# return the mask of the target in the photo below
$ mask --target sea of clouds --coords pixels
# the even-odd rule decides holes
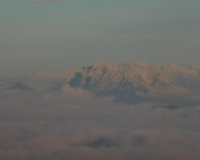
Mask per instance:
[[[193,104],[191,98],[185,97],[185,102],[188,98],[188,103],[184,107],[173,105],[170,101],[162,103],[158,101],[146,102],[145,101],[137,104],[127,104],[120,102],[116,102],[113,97],[96,97],[93,93],[80,89],[73,89],[68,86],[63,87],[61,90],[51,90],[50,84],[58,85],[59,83],[55,81],[48,82],[36,80],[28,85],[35,89],[26,91],[5,89],[14,82],[7,83],[1,80],[0,101],[0,159],[5,160],[95,160],[169,160],[199,160],[200,154],[200,106],[197,102]],[[180,97],[177,98],[181,101]]]

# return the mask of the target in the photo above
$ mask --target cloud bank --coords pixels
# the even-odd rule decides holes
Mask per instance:
[[[100,160],[104,159],[117,160],[162,160],[198,160],[200,155],[199,151],[200,147],[199,127],[200,105],[189,105],[177,108],[169,105],[158,102],[146,102],[128,105],[121,103],[114,102],[112,97],[96,97],[93,93],[79,89],[73,89],[66,85],[62,90],[50,92],[47,89],[30,91],[14,90],[0,89],[0,159],[5,160],[47,160],[63,159],[78,160]]]

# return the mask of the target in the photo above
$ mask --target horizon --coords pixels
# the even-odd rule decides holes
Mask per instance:
[[[1,77],[0,78],[1,79],[5,79],[20,78],[31,77],[38,73],[43,73],[41,72],[46,73],[44,72],[49,73],[54,73],[60,75],[64,74],[75,68],[79,68],[84,67],[91,64],[106,63],[111,63],[113,62],[117,64],[118,65],[122,65],[132,63],[130,64],[146,63],[149,65],[162,66],[168,66],[173,65],[177,66],[181,68],[188,69],[190,66],[195,65],[200,66],[200,65],[196,64],[190,64],[186,66],[183,66],[172,63],[166,64],[151,64],[143,61],[137,62],[132,62],[120,63],[116,63],[118,62],[111,60],[113,61],[105,62],[107,61],[94,63],[89,63],[83,66],[74,66],[74,67],[69,69],[65,71],[59,72],[60,71],[50,70],[42,70],[27,74],[19,75],[15,76]]]

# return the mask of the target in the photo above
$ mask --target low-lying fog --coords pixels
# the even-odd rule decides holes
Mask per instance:
[[[157,102],[146,102],[128,105],[123,103],[113,101],[113,97],[98,97],[89,92],[79,89],[73,89],[66,86],[62,91],[32,90],[23,91],[19,90],[1,89],[0,94],[0,159],[5,160],[95,160],[184,160],[199,160],[200,154],[200,105],[190,105],[182,107],[178,107],[171,105],[171,103],[162,104]]]

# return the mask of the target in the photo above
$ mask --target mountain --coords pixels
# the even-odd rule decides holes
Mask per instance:
[[[194,66],[189,68],[182,68],[176,65],[172,64],[168,66],[164,65],[154,65],[148,64],[144,62],[134,63],[128,63],[120,65],[114,62],[107,63],[102,63],[90,64],[84,67],[78,68],[73,69],[68,72],[62,86],[68,85],[74,88],[80,88],[93,91],[100,95],[109,95],[117,97],[119,99],[124,99],[128,100],[137,99],[142,96],[145,97],[152,96],[152,94],[157,95],[180,95],[184,94],[189,93],[191,89],[195,90],[189,82],[197,81],[196,84],[196,88],[200,87],[199,74],[199,68]]]
[[[190,65],[189,67],[185,68],[180,67],[174,64],[170,64],[169,66],[160,66],[160,68],[164,75],[171,78],[174,82],[175,83],[179,86],[181,86],[193,92],[198,93],[200,90],[200,66],[196,65]]]
[[[163,102],[176,107],[174,100],[184,103],[189,99],[197,104],[196,101],[200,96],[200,66],[194,64],[184,68],[174,64],[166,65],[156,65],[148,64],[144,62],[134,63],[128,63],[119,65],[113,61],[106,63],[92,63],[80,68],[75,68],[69,71],[62,74],[58,74],[55,72],[42,72],[36,73],[33,77],[29,77],[20,79],[4,79],[0,80],[0,89],[6,88],[12,90],[32,90],[33,87],[35,91],[55,92],[59,92],[61,90],[65,90],[70,89],[69,87],[82,89],[93,92],[97,95],[106,96],[113,96],[116,100],[121,101],[128,103],[133,103],[150,101],[157,102]]]
[[[6,89],[15,90],[20,90],[27,91],[32,90],[32,89],[24,84],[23,84],[19,82],[18,82],[12,86]]]

